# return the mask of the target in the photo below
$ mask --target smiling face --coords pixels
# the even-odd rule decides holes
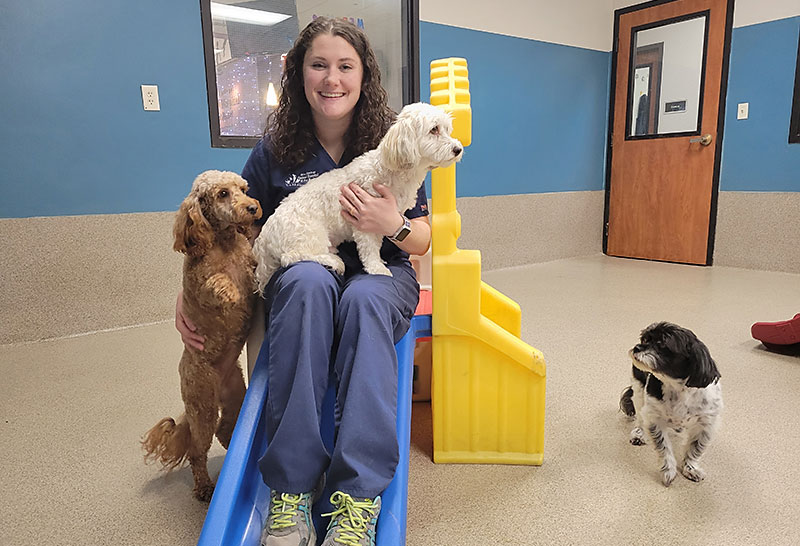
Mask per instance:
[[[360,97],[363,74],[363,65],[357,52],[344,38],[327,34],[321,34],[314,39],[304,58],[303,65],[303,78],[305,95],[310,105],[316,128],[327,124],[340,123],[349,126],[356,105]]]

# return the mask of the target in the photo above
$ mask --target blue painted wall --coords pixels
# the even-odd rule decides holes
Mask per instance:
[[[800,31],[800,16],[733,29],[720,185],[722,191],[800,191],[800,144],[788,144],[788,136]],[[737,120],[737,104],[749,102],[749,119]]]
[[[0,21],[2,52],[0,71],[9,85],[0,106],[0,135],[5,144],[1,148],[0,217],[17,217],[176,210],[196,173],[209,168],[240,171],[248,151],[212,149],[210,143],[199,9],[197,2],[146,0],[122,3],[108,3],[80,0],[63,5],[41,0],[10,4]],[[602,189],[609,54],[422,22],[423,98],[427,98],[429,61],[434,58],[457,55],[469,58],[474,110],[474,142],[465,159],[459,177],[459,196]],[[139,85],[158,84],[162,111],[142,111]]]
[[[248,151],[211,149],[199,2],[148,0],[121,2],[28,0],[24,2],[5,2],[0,23],[0,73],[5,83],[0,108],[0,196],[0,217],[17,217],[176,210],[197,173],[210,168],[239,171],[247,158]],[[158,84],[162,111],[144,112],[141,102],[140,84]]]
[[[0,72],[6,85],[0,107],[0,217],[18,217],[176,210],[196,173],[211,168],[239,171],[247,158],[248,150],[211,149],[199,9],[196,1],[165,2],[158,0],[119,3],[78,0],[67,3],[30,0],[5,4],[0,24]],[[473,111],[473,141],[459,170],[458,195],[467,196],[590,190],[603,189],[609,81],[609,53],[421,22],[421,97],[428,99],[430,59],[452,56],[468,58]],[[786,143],[800,17],[734,29],[721,187],[725,190],[800,191],[800,145]],[[158,84],[162,112],[142,111],[139,85]],[[751,102],[751,118],[743,123],[735,121],[736,102]]]
[[[432,60],[449,57],[464,57],[468,63],[473,123],[471,144],[458,168],[457,196],[475,196],[593,190],[603,189],[609,78],[609,53],[501,35],[432,23],[420,22],[421,98],[428,101],[430,94],[430,64]]]

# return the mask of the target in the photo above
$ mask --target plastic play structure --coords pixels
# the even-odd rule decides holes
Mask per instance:
[[[435,462],[542,464],[545,400],[545,363],[541,353],[520,340],[521,316],[520,306],[481,280],[480,251],[457,249],[456,242],[460,234],[460,218],[455,206],[455,165],[447,169],[436,169],[432,175],[432,309],[421,304],[408,332],[396,345],[399,378],[398,388],[397,437],[401,452],[395,477],[383,494],[377,529],[377,546],[400,546],[405,545],[413,357],[416,340],[433,336],[433,359],[432,398]],[[269,492],[262,480],[257,464],[267,446],[262,412],[268,392],[267,366],[269,339],[264,333],[263,312],[259,310],[248,347],[249,385],[198,543],[202,546],[257,546],[268,509]],[[471,115],[466,60],[453,58],[431,62],[431,103],[450,112],[454,120],[454,135],[467,147],[471,141]],[[324,401],[323,436],[330,450],[333,440],[333,414],[334,394],[331,386]],[[313,509],[320,542],[326,533],[318,514],[330,511],[328,490]]]
[[[434,170],[432,174],[432,254],[433,346],[432,403],[435,463],[480,463],[541,464],[543,459],[545,400],[545,363],[542,353],[520,340],[521,310],[517,304],[481,280],[481,259],[479,250],[459,250],[455,244],[461,233],[461,220],[456,208],[455,175],[456,164],[448,168]],[[449,58],[431,62],[431,103],[451,113],[454,127],[453,135],[466,147],[471,143],[471,113],[467,64],[464,58]]]

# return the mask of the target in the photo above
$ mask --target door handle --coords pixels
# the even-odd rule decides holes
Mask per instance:
[[[695,143],[699,142],[701,145],[706,146],[710,145],[712,141],[712,136],[709,134],[705,134],[700,137],[692,138],[688,141],[691,143]]]

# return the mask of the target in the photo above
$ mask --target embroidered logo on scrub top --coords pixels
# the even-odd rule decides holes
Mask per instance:
[[[287,187],[297,187],[305,185],[308,181],[315,178],[319,176],[317,172],[312,170],[299,174],[293,174],[284,181],[284,185]]]

